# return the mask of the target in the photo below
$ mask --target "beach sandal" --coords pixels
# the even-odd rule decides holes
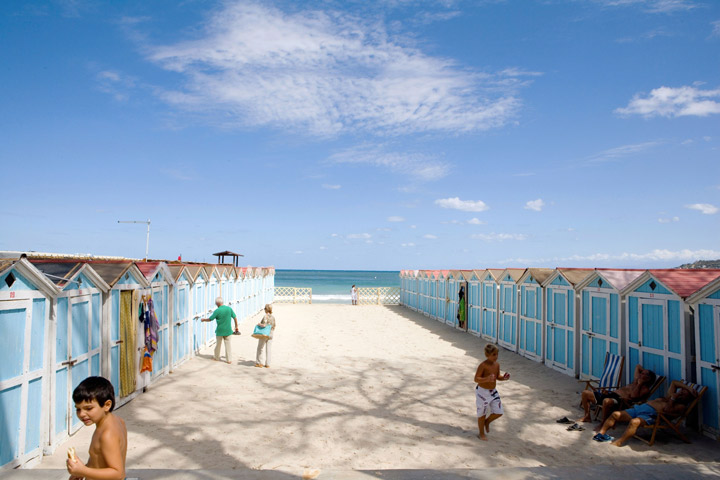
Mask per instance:
[[[571,424],[576,423],[566,418],[568,417],[564,417],[555,421],[557,422],[555,423],[566,424]]]
[[[593,440],[594,440],[598,442],[611,442],[615,440],[615,438],[609,435],[605,434],[597,433],[594,437],[593,435]]]
[[[254,363],[256,364],[253,366],[258,367],[263,367],[263,365],[258,363]]]
[[[585,429],[585,428],[577,423],[575,423],[566,429],[568,430],[566,431],[584,431]]]
[[[241,335],[241,332],[238,330],[236,330],[231,334],[236,335]]]

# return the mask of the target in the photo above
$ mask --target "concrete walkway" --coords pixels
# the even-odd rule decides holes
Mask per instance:
[[[616,466],[604,465],[596,465],[585,467],[542,467],[492,468],[479,470],[467,469],[439,470],[356,470],[322,471],[314,478],[318,480],[370,480],[374,479],[395,480],[563,480],[651,479],[656,480],[720,479],[720,462],[700,464],[650,464]],[[283,480],[300,479],[304,477],[273,470],[169,470],[129,470],[127,480],[135,478],[141,480],[229,480],[233,479],[254,480]],[[0,471],[0,480],[67,480],[68,474],[63,470],[51,470],[35,469],[24,470]]]

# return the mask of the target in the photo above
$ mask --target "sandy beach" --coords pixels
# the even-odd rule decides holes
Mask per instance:
[[[242,336],[232,337],[234,359],[232,365],[214,361],[209,348],[150,387],[147,392],[115,412],[127,422],[129,444],[126,466],[130,469],[269,469],[296,474],[307,469],[439,469],[536,466],[628,465],[642,463],[695,463],[720,461],[718,443],[692,432],[690,446],[669,435],[663,435],[653,448],[633,439],[626,447],[618,448],[592,441],[592,425],[582,432],[570,432],[554,421],[559,417],[580,418],[578,380],[501,349],[499,360],[502,371],[509,371],[513,377],[499,386],[506,415],[494,423],[487,443],[477,439],[473,376],[487,342],[401,307],[333,305],[275,305],[277,328],[271,368],[254,368],[256,341],[250,335],[259,315],[241,323]],[[72,446],[86,453],[93,428],[84,427],[37,467],[45,469],[64,468],[66,448]]]

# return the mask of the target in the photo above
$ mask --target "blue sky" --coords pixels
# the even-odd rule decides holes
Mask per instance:
[[[210,261],[214,252],[227,249],[244,253],[243,264],[288,268],[355,269],[548,267],[671,267],[690,261],[720,257],[720,2],[709,0],[304,1],[134,1],[112,2],[70,0],[50,2],[3,2],[0,6],[0,93],[0,161],[3,173],[0,249],[143,257],[145,248],[145,225],[117,224],[118,220],[151,220],[150,257]]]

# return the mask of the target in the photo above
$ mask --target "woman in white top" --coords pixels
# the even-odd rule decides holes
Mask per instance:
[[[351,290],[351,297],[352,305],[357,305],[358,296],[357,291],[357,289],[355,285],[352,285]]]
[[[266,368],[270,368],[271,352],[271,348],[274,331],[276,326],[276,322],[274,317],[272,314],[272,305],[266,304],[264,309],[265,313],[264,317],[258,325],[260,327],[266,327],[267,325],[271,325],[271,329],[267,337],[262,337],[258,338],[258,342],[256,354],[256,360],[255,367],[262,367],[263,365],[261,358],[264,350],[267,347],[264,366]]]

